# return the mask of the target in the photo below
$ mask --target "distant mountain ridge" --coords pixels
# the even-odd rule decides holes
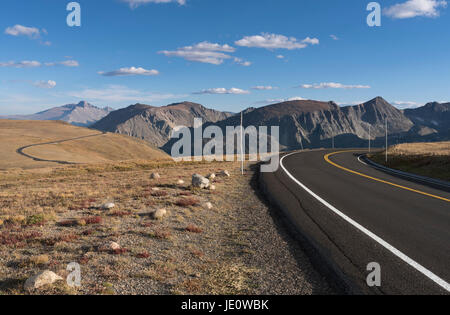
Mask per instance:
[[[194,122],[194,118],[202,118],[204,122],[210,122],[214,123],[225,119],[231,116],[232,114],[209,109],[197,103],[185,102],[176,103],[161,107],[157,107],[141,104],[136,104],[113,112],[93,125],[92,128],[107,132],[111,132],[124,134],[142,139],[161,147],[169,141],[173,128],[180,126],[193,127]]]
[[[387,119],[389,138],[399,142],[410,141],[441,141],[450,139],[450,103],[431,102],[419,108],[400,110],[393,106],[381,97],[377,97],[369,101],[358,105],[340,107],[335,103],[310,100],[297,100],[273,104],[258,108],[249,108],[243,111],[244,126],[280,126],[280,149],[289,149],[329,147],[333,138],[337,147],[347,147],[366,146],[369,138],[377,145],[384,145],[385,127],[386,118]],[[85,126],[102,131],[123,134],[142,139],[169,152],[172,142],[170,137],[174,128],[180,126],[193,127],[194,118],[203,118],[204,127],[213,124],[221,127],[225,133],[226,126],[240,126],[241,115],[229,112],[223,112],[207,108],[200,104],[189,102],[176,103],[161,107],[157,107],[138,103],[115,111],[107,107],[102,109],[85,102],[80,102],[50,109],[33,115],[0,117],[0,119],[61,120],[80,126]]]
[[[0,116],[0,119],[25,120],[59,120],[67,122],[73,125],[86,127],[91,125],[106,116],[115,109],[109,108],[111,107],[100,108],[84,101],[82,101],[77,104],[69,104],[62,106],[53,108],[39,112],[35,114],[29,115]]]

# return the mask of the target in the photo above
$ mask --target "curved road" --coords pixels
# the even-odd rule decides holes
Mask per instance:
[[[106,132],[102,132],[102,133],[84,136],[73,138],[54,141],[43,143],[34,144],[21,147],[16,150],[16,153],[39,162],[50,162],[67,165],[73,165],[78,163],[56,160],[52,160],[42,159],[31,155],[24,152],[25,149],[32,147],[40,146],[45,145],[58,144],[66,142],[78,140],[88,138],[100,136],[106,134]]]
[[[349,293],[378,294],[450,294],[450,193],[398,178],[377,170],[359,161],[358,156],[367,152],[363,150],[340,151],[320,150],[292,153],[281,158],[281,168],[275,173],[263,174],[263,181],[267,191],[281,207],[294,225],[309,242],[338,277],[346,283]],[[373,262],[378,263],[381,268],[381,287],[368,287],[366,280],[370,272],[366,267]]]

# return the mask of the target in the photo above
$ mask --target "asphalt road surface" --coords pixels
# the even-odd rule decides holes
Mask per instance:
[[[267,191],[285,212],[288,218],[321,257],[330,265],[329,269],[344,283],[348,293],[371,294],[450,294],[450,193],[398,178],[374,169],[358,160],[358,156],[367,152],[363,150],[337,151],[318,150],[293,153],[282,157],[280,169],[275,173],[265,173],[262,178]],[[367,278],[373,269],[367,269],[369,263],[376,263],[380,266],[381,286],[368,286]]]

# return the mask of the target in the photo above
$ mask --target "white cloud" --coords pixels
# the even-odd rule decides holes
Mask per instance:
[[[363,85],[345,85],[340,83],[328,82],[329,83],[311,84],[304,84],[300,86],[301,88],[308,89],[326,89],[330,88],[337,89],[369,89],[370,87],[371,86]]]
[[[177,98],[186,96],[180,95],[156,93],[127,88],[129,87],[118,85],[110,85],[106,87],[98,89],[86,89],[79,91],[70,92],[66,95],[79,99],[83,99],[90,102],[118,103],[150,103],[164,100]]]
[[[60,65],[68,67],[78,67],[79,65],[79,63],[77,61],[73,60],[65,60],[67,61],[55,62],[48,62],[44,64],[47,66],[53,66]]]
[[[271,99],[255,102],[255,104],[264,105],[268,105],[272,104],[281,103],[289,101],[293,101],[306,100],[306,99],[302,97],[297,96],[295,97],[287,98],[275,99]]]
[[[0,67],[6,67],[23,68],[27,68],[40,67],[41,65],[41,63],[37,61],[23,61],[17,62],[12,61],[8,62],[0,62]]]
[[[294,37],[287,37],[283,35],[264,33],[260,35],[247,36],[235,42],[236,46],[246,47],[250,47],[270,49],[286,49],[290,50],[306,48],[308,44],[315,45],[319,44],[319,40],[316,38],[312,38],[308,37],[301,41],[300,41]]]
[[[17,62],[13,61],[8,61],[10,62],[0,62],[0,67],[7,67],[22,68],[26,68],[41,67],[42,66],[41,62],[35,61],[21,61]],[[72,60],[65,60],[67,61],[55,62],[47,62],[43,64],[46,66],[53,66],[60,65],[68,67],[78,67],[79,65],[78,61]]]
[[[420,16],[429,17],[437,17],[440,15],[439,8],[447,8],[447,1],[437,0],[408,0],[408,1],[394,5],[389,7],[384,10],[384,14],[395,19],[403,19],[412,18]]]
[[[159,75],[159,71],[153,69],[151,70],[147,70],[141,67],[135,68],[137,67],[130,67],[128,68],[120,68],[119,70],[115,70],[110,72],[98,72],[98,74],[105,76],[130,76],[134,75],[151,76]]]
[[[312,38],[308,37],[303,40],[301,41],[304,43],[310,44],[313,45],[317,45],[319,44],[319,40],[316,38]]]
[[[247,67],[252,65],[253,64],[249,61],[246,61],[240,58],[236,58],[238,57],[234,58],[234,62],[240,65]]]
[[[250,92],[248,91],[236,88],[227,89],[225,88],[214,88],[212,89],[208,89],[193,93],[194,94],[236,94],[240,95],[245,94],[250,94]]]
[[[256,86],[251,89],[258,90],[271,90],[278,89],[277,87],[269,86]]]
[[[5,33],[6,34],[14,36],[27,36],[31,38],[35,38],[39,37],[40,33],[39,29],[34,27],[28,27],[20,25],[14,25],[16,26],[6,28]]]
[[[186,4],[186,0],[123,0],[121,1],[128,3],[132,9],[136,8],[141,5],[150,3],[154,3],[158,4],[163,3],[170,3],[175,2],[181,5],[185,5]]]
[[[280,59],[284,59],[286,57],[283,55],[277,55],[276,58]]]
[[[178,57],[183,58],[189,61],[192,61],[217,65],[223,64],[224,60],[232,58],[228,53],[234,52],[236,49],[228,45],[223,45],[211,43],[205,41],[191,46],[187,46],[179,48],[175,51],[161,51],[158,53],[171,57]]]
[[[330,36],[332,39],[337,41],[338,40],[340,39],[335,35],[331,34],[333,35],[330,35]]]
[[[411,108],[415,108],[423,105],[416,102],[410,101],[395,101],[391,103],[401,109]]]
[[[51,89],[55,87],[56,87],[56,82],[51,80],[47,80],[49,81],[38,81],[32,84],[34,85],[34,86],[45,89]]]

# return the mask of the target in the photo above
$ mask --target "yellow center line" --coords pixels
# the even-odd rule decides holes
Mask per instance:
[[[418,190],[407,187],[383,180],[352,170],[346,168],[331,161],[330,158],[331,156],[343,153],[349,152],[353,152],[362,151],[360,150],[348,150],[344,151],[340,151],[328,154],[324,156],[325,161],[334,166],[338,168],[353,174],[373,180],[379,182],[393,186],[399,188],[413,192],[430,197],[448,202],[450,202],[450,199],[449,199],[431,194]]]

